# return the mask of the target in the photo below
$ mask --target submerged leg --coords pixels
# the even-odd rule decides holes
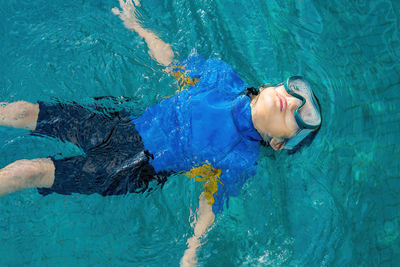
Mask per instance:
[[[22,160],[18,160],[8,165],[2,169],[0,169],[0,196],[8,194],[24,189],[28,188],[43,187],[50,187],[53,185],[54,181],[55,166],[52,160],[47,158],[40,158],[38,159],[28,160],[24,159]]]
[[[23,101],[18,101],[16,102],[8,103],[4,102],[0,102],[0,126],[8,126],[16,128],[25,128],[31,130],[35,130],[39,112],[39,105]]]

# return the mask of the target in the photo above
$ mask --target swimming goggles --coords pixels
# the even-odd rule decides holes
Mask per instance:
[[[292,76],[286,80],[283,84],[286,92],[294,97],[298,98],[302,102],[300,106],[294,111],[294,116],[299,128],[295,136],[285,139],[285,149],[292,149],[298,144],[309,134],[316,129],[321,126],[321,118],[320,109],[316,99],[307,81],[303,77],[299,76]]]

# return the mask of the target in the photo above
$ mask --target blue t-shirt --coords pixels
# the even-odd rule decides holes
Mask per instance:
[[[185,172],[196,166],[206,163],[210,164],[215,168],[221,169],[221,182],[218,186],[218,190],[214,196],[215,201],[213,207],[214,214],[222,211],[224,204],[230,195],[237,196],[242,186],[247,179],[255,174],[256,168],[256,162],[259,152],[261,138],[251,122],[250,98],[240,93],[246,88],[245,84],[229,65],[222,61],[215,59],[206,60],[196,55],[192,55],[182,63],[192,79],[197,77],[198,83],[179,93],[170,98],[165,99],[158,104],[149,108],[139,117],[132,121],[140,134],[146,148],[154,157],[150,162],[157,172],[164,171]]]

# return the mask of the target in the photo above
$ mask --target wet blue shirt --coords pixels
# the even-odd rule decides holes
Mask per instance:
[[[145,147],[155,157],[150,162],[154,167],[156,171],[163,171],[185,172],[194,167],[208,163],[222,171],[220,176],[222,185],[218,183],[218,190],[214,197],[213,211],[216,213],[221,212],[230,195],[238,195],[242,186],[247,179],[255,174],[256,168],[256,162],[259,152],[261,138],[252,123],[250,108],[250,98],[240,93],[246,88],[245,84],[229,65],[222,61],[215,59],[206,60],[194,54],[182,63],[191,77],[199,79],[197,84],[145,110],[144,114],[133,121],[144,142]]]

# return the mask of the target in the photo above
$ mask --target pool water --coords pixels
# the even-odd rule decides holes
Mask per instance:
[[[322,1],[300,0],[296,1],[182,0],[171,1],[149,0],[143,2],[140,9],[144,26],[156,32],[179,53],[178,59],[185,59],[193,50],[205,57],[218,57],[229,63],[250,86],[269,82],[278,82],[291,75],[302,74],[312,82],[323,109],[323,125],[312,145],[294,154],[263,149],[260,154],[258,173],[246,183],[239,197],[230,199],[229,209],[218,215],[198,255],[201,266],[394,266],[400,262],[400,65],[400,2],[387,0],[367,1]],[[111,8],[118,5],[118,0],[46,1],[30,1],[2,0],[0,4],[0,101],[50,101],[54,99],[87,103],[95,96],[126,96],[132,100],[117,107],[128,108],[136,115],[176,91],[174,81],[149,57],[144,40],[124,28],[120,20],[111,13]],[[0,266],[69,266],[74,265],[95,266],[177,266],[186,246],[186,241],[193,233],[192,225],[202,184],[177,175],[170,178],[164,188],[150,194],[103,197],[98,195],[40,196],[33,188],[0,198]],[[44,157],[61,153],[65,156],[82,153],[75,147],[53,139],[33,137],[23,130],[0,128],[0,168],[18,159]]]

